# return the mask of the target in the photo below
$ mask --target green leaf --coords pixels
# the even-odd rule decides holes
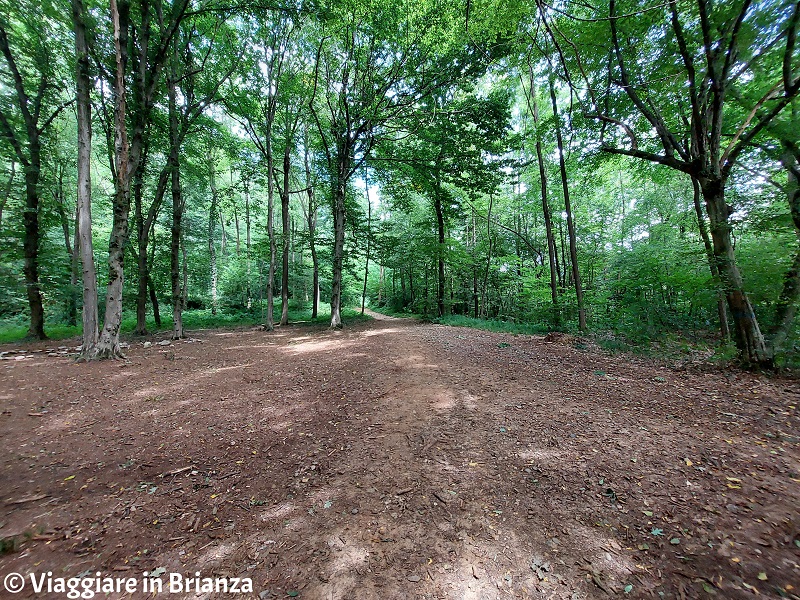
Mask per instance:
[[[642,512],[644,513],[643,514],[649,517],[652,517],[653,515],[653,511],[646,510]]]
[[[624,591],[627,594],[631,593],[633,589],[633,585],[631,584],[629,584],[625,586]]]
[[[676,538],[678,537],[670,539],[670,544],[675,545],[679,545],[681,542],[680,538]]]
[[[702,585],[704,591],[711,595],[716,595],[716,592],[710,584],[706,582],[703,582]]]
[[[287,592],[287,596],[291,597],[295,597],[299,596],[299,592],[294,590],[291,590]]]
[[[651,534],[655,536],[659,536],[663,535],[663,529],[659,528],[652,528],[651,530]]]

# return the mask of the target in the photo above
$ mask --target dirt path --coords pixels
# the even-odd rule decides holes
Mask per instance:
[[[797,597],[800,579],[800,473],[796,382],[739,374],[675,372],[644,361],[598,355],[568,337],[555,342],[384,318],[337,332],[311,327],[283,327],[271,333],[255,330],[198,332],[193,339],[167,346],[134,344],[125,363],[78,364],[40,351],[7,356],[0,364],[2,454],[0,534],[18,539],[16,550],[0,555],[0,573],[50,570],[63,577],[91,571],[135,574],[160,567],[170,572],[253,577],[256,598],[521,598],[752,598],[754,588],[764,597]]]

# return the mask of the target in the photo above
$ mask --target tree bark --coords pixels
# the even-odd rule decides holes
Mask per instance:
[[[274,330],[274,287],[276,255],[276,244],[274,226],[274,175],[275,171],[271,137],[272,137],[272,117],[268,117],[266,129],[266,140],[265,140],[267,159],[268,196],[267,225],[267,230],[269,242],[270,256],[267,281],[267,309],[266,322],[263,327],[268,331]]]
[[[213,151],[209,150],[208,158],[209,166],[209,180],[211,192],[211,204],[209,209],[208,228],[208,245],[210,261],[210,278],[212,310],[212,315],[216,315],[218,308],[218,298],[217,294],[218,276],[216,250],[214,240],[214,233],[216,222],[218,207],[218,191],[216,186],[215,173],[216,167],[213,155]]]
[[[318,314],[319,298],[320,294],[319,287],[319,266],[316,248],[316,243],[315,234],[317,219],[317,211],[316,207],[309,160],[309,143],[308,130],[306,126],[304,130],[304,162],[306,178],[306,186],[308,201],[308,209],[305,214],[309,235],[309,243],[312,262],[312,319],[317,318]]]
[[[345,230],[346,211],[345,200],[347,180],[350,168],[350,148],[342,142],[337,149],[336,162],[337,170],[335,177],[333,196],[334,240],[332,263],[333,270],[331,298],[331,328],[338,329],[342,328],[341,309]]]
[[[130,179],[133,169],[130,168],[130,150],[127,132],[126,118],[127,110],[127,92],[125,78],[128,59],[128,39],[129,5],[128,0],[111,0],[111,15],[113,23],[116,65],[115,76],[114,144],[115,192],[113,200],[113,221],[108,254],[109,278],[106,291],[106,305],[103,328],[96,349],[95,358],[111,358],[124,357],[119,344],[119,333],[122,315],[122,293],[124,278],[124,247],[127,240],[130,203]]]
[[[536,141],[535,146],[540,177],[541,197],[548,249],[548,254],[550,273],[550,283],[554,325],[558,326],[560,322],[560,312],[558,304],[558,269],[556,253],[556,244],[552,224],[552,218],[547,193],[547,176],[543,156],[539,126],[538,105],[532,88],[530,92],[534,124],[536,128]]]
[[[365,166],[364,174],[365,193],[368,211],[367,232],[367,241],[364,276],[362,293],[361,314],[363,315],[365,311],[365,307],[369,268],[371,233],[371,204],[369,194],[369,187],[367,174]],[[380,299],[378,303],[380,306]]]
[[[579,327],[581,331],[585,331],[587,326],[583,292],[577,256],[577,242],[571,206],[565,161],[562,135],[553,78],[551,77],[549,82],[550,86],[550,93],[554,117],[559,159],[559,163],[566,213],[573,281],[575,285],[579,316]]]
[[[444,262],[445,244],[445,225],[441,197],[442,193],[438,170],[437,175],[434,192],[434,205],[437,222],[437,239],[438,243],[437,250],[437,313],[440,318],[445,316],[445,306],[444,302],[445,292],[445,266]]]
[[[173,165],[170,173],[171,185],[172,213],[170,247],[170,268],[171,294],[173,310],[173,322],[172,339],[182,339],[184,335],[182,316],[185,294],[185,284],[181,285],[180,257],[182,225],[182,219],[184,208],[184,200],[182,196],[180,181],[180,138],[177,102],[178,54],[176,41],[173,45],[173,49],[168,82],[168,107],[170,146],[169,162]]]
[[[283,157],[283,187],[281,191],[282,243],[282,262],[281,295],[282,303],[280,325],[288,325],[289,283],[289,266],[290,234],[289,187],[290,183],[291,155],[291,145],[287,136]]]
[[[724,182],[717,178],[698,178],[710,221],[714,255],[730,311],[734,321],[734,335],[743,363],[747,366],[771,366],[772,359],[750,302],[743,288],[743,281],[736,262],[731,236],[731,228],[729,220],[730,211],[725,201]]]
[[[83,330],[82,337],[81,358],[88,359],[94,355],[98,337],[98,297],[96,269],[94,259],[92,238],[91,185],[91,138],[92,134],[90,93],[91,83],[89,72],[89,52],[85,20],[86,10],[83,0],[71,0],[73,24],[75,32],[76,66],[76,101],[78,149],[77,172],[77,213],[76,232],[79,242],[79,250],[82,273],[83,300],[82,319]]]
[[[701,204],[701,195],[700,186],[696,179],[692,177],[693,191],[693,201],[698,222],[699,232],[704,245],[711,274],[715,285],[720,284],[720,275],[714,255],[713,247],[707,229],[704,215]],[[719,289],[717,295],[717,309],[721,335],[723,340],[730,340],[730,329],[727,315],[725,294]]]
[[[76,290],[78,275],[78,263],[77,208],[75,214],[75,231],[73,240],[70,231],[69,220],[65,206],[66,202],[63,181],[63,165],[59,164],[57,168],[58,174],[54,195],[64,238],[65,247],[70,265],[70,284],[67,296],[66,311],[68,325],[73,326],[77,325],[77,297]]]

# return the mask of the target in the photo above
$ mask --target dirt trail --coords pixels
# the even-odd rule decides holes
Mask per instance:
[[[51,570],[65,577],[88,571],[135,573],[162,567],[168,572],[253,577],[256,598],[394,598],[662,598],[750,598],[754,587],[764,597],[792,597],[800,586],[798,384],[743,374],[672,371],[646,361],[599,355],[569,337],[556,342],[384,318],[338,331],[292,325],[270,333],[253,330],[195,332],[193,340],[145,348],[137,341],[125,363],[78,364],[41,352],[27,352],[24,359],[0,362],[0,425],[6,452],[2,458],[0,534],[18,539],[17,550],[0,555],[0,573]]]

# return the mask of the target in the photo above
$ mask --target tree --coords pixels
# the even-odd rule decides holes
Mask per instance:
[[[23,244],[25,286],[30,313],[29,335],[39,339],[46,339],[44,328],[44,309],[39,276],[39,249],[40,239],[39,212],[43,135],[53,122],[72,101],[63,97],[63,65],[58,58],[59,54],[51,44],[63,34],[53,5],[23,3],[15,8],[13,21],[7,21],[5,17],[0,18],[0,49],[7,71],[3,86],[7,92],[8,103],[0,103],[0,133],[5,142],[12,148],[15,158],[23,167],[25,186],[24,233]]]
[[[81,355],[85,360],[93,356],[98,339],[98,309],[97,278],[92,242],[91,152],[92,148],[92,133],[90,92],[91,88],[89,50],[86,22],[86,7],[82,0],[71,0],[73,25],[75,33],[76,69],[76,111],[78,138],[78,157],[77,164],[78,176],[76,234],[82,268],[83,307],[82,314],[82,338]]]
[[[599,122],[603,151],[654,162],[687,174],[698,181],[710,221],[713,252],[733,321],[736,344],[745,365],[768,366],[774,360],[745,289],[733,248],[730,218],[734,211],[726,201],[725,190],[731,174],[748,148],[799,94],[800,80],[792,71],[800,12],[799,3],[755,4],[748,0],[712,5],[703,0],[679,8],[676,0],[652,7],[648,1],[621,2],[610,0],[608,14],[563,14],[559,25],[543,3],[538,3],[542,20],[555,44],[568,81],[586,106],[586,117]],[[747,112],[734,110],[728,100],[755,78],[761,95]],[[608,38],[610,45],[601,48],[595,41]],[[624,43],[627,38],[641,41],[633,47]],[[647,137],[649,129],[655,132],[655,138]]]
[[[189,0],[175,0],[166,16],[160,7],[156,12],[157,23],[153,25],[151,0],[138,0],[138,23],[132,22],[130,0],[111,0],[111,16],[114,34],[114,55],[113,86],[114,106],[113,125],[114,145],[112,171],[114,177],[113,222],[109,245],[109,279],[107,285],[104,323],[95,352],[96,358],[114,358],[123,356],[119,343],[119,331],[122,318],[122,298],[124,275],[124,249],[127,241],[130,204],[131,182],[140,167],[147,128],[151,120],[161,73],[169,58],[172,41],[188,8]],[[132,76],[133,104],[129,115],[128,104],[129,47],[133,48],[135,61]],[[128,120],[129,116],[131,121],[130,134]]]

